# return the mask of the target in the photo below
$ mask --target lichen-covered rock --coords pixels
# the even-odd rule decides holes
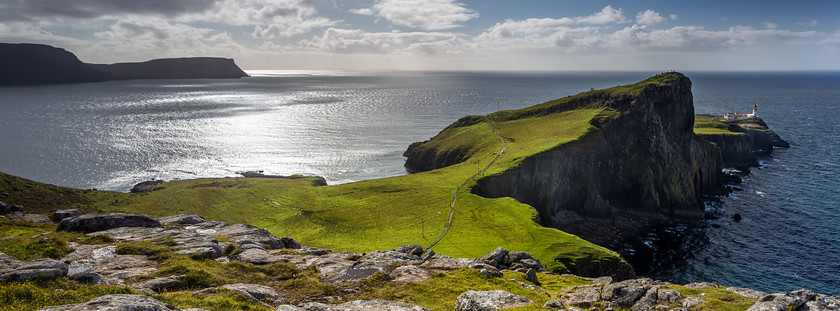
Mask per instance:
[[[0,253],[0,271],[4,271],[14,269],[18,267],[23,264],[23,262],[13,257],[7,255],[1,252]]]
[[[171,223],[175,224],[188,225],[202,223],[206,221],[205,218],[199,215],[189,214],[180,214],[178,215],[169,216],[160,218],[159,221],[164,224]]]
[[[697,282],[693,283],[690,283],[683,286],[685,288],[695,289],[702,288],[718,288],[722,287],[720,285],[708,282]]]
[[[423,247],[418,244],[413,244],[409,245],[403,245],[399,247],[396,251],[402,253],[419,256],[423,254],[424,250]]]
[[[797,310],[811,300],[815,299],[817,295],[812,291],[804,289],[800,289],[795,291],[776,293],[765,296],[749,308],[746,311],[776,311]]]
[[[178,311],[176,307],[166,304],[148,296],[140,295],[105,295],[83,303],[42,308],[40,311],[89,311],[93,310],[110,311]]]
[[[94,214],[87,214],[64,219],[59,223],[57,231],[77,231],[90,232],[101,231],[115,228],[126,227],[161,227],[160,222],[156,219],[147,215],[115,213],[98,213]]]
[[[431,277],[431,273],[424,269],[418,267],[414,265],[406,265],[404,266],[400,266],[395,269],[390,274],[394,282],[402,283],[417,282],[425,280]]]
[[[526,298],[502,290],[480,291],[469,290],[459,295],[456,299],[455,311],[492,311],[518,307],[534,304],[534,302]]]
[[[680,302],[683,307],[688,309],[692,309],[698,305],[706,301],[705,300],[705,299],[701,297],[686,297]]]
[[[26,280],[35,277],[40,277],[55,278],[68,275],[68,265],[63,262],[52,259],[36,259],[31,261],[25,262],[13,270],[6,271],[0,274],[0,279],[11,280]]]
[[[279,259],[273,256],[263,249],[255,248],[250,248],[243,251],[238,255],[238,259],[241,261],[254,264],[261,265],[279,261]]]
[[[581,286],[576,288],[575,292],[567,293],[562,295],[562,300],[565,305],[583,308],[589,308],[595,303],[602,299],[601,288],[596,286]]]
[[[147,279],[136,282],[131,284],[130,287],[134,290],[139,292],[148,294],[159,293],[176,287],[179,283],[180,276],[172,276],[170,277],[166,277]]]
[[[285,298],[278,294],[273,288],[266,286],[254,284],[246,284],[239,283],[235,284],[228,284],[221,287],[236,292],[247,299],[259,304],[270,306],[275,306],[288,303]]]
[[[550,308],[557,309],[565,308],[565,305],[560,300],[556,299],[549,299],[544,305],[544,307]]]

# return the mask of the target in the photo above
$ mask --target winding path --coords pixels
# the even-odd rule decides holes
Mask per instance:
[[[450,210],[447,222],[443,231],[432,243],[428,245],[425,249],[430,249],[438,243],[446,234],[450,228],[453,218],[458,194],[465,185],[479,175],[483,173],[493,164],[498,160],[505,151],[507,147],[505,140],[498,132],[492,123],[488,116],[484,116],[487,122],[495,134],[503,144],[502,147],[494,158],[481,170],[468,178],[457,187],[450,205]]]

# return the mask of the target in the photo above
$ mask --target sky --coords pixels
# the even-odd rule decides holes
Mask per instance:
[[[171,57],[210,56],[233,58],[245,70],[549,70],[553,71],[576,70],[840,70],[840,1],[726,0],[683,1],[669,0],[601,1],[527,0],[237,0],[0,0],[0,42],[49,44],[74,52],[82,61],[92,63],[111,63]]]

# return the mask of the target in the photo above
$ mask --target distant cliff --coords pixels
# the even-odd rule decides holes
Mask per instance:
[[[754,153],[771,153],[774,148],[789,148],[789,143],[780,138],[776,133],[771,130],[762,119],[758,117],[734,123],[723,123],[716,121],[715,117],[706,115],[697,115],[695,125],[695,131],[700,137],[713,143],[721,149],[721,154],[724,166],[744,170],[759,165]]]
[[[667,73],[633,85],[589,92],[529,108],[529,115],[516,116],[522,118],[577,109],[607,107],[617,112],[616,118],[596,119],[591,123],[599,129],[576,140],[522,160],[517,166],[502,173],[480,179],[471,192],[487,197],[511,197],[536,208],[542,225],[561,229],[602,245],[611,245],[624,233],[661,221],[700,219],[703,214],[703,195],[717,193],[722,187],[722,159],[719,146],[694,135],[694,110],[690,79],[678,73]],[[453,164],[465,155],[436,153],[433,140],[429,142],[413,144],[406,152],[408,170],[421,171]],[[466,117],[459,123],[469,123]],[[504,111],[495,118],[504,117]]]
[[[97,64],[91,64],[92,67],[112,75],[118,79],[187,79],[210,78],[238,78],[249,76],[237,66],[233,59],[205,57],[196,57],[194,58],[180,58],[158,59],[145,62],[133,63],[119,63],[107,65]]]
[[[64,83],[97,82],[114,79],[110,74],[97,70],[82,62],[73,54],[63,49],[39,44],[14,44],[0,43],[0,85],[28,85]]]
[[[26,85],[95,82],[114,80],[139,79],[173,79],[196,78],[239,78],[249,76],[237,66],[232,59],[203,57],[189,58],[160,59],[139,63],[120,63],[108,65],[84,64],[74,54],[63,49],[41,44],[14,44],[0,43],[0,85]]]

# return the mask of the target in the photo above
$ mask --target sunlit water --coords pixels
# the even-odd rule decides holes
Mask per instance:
[[[485,114],[501,109],[516,109],[588,90],[636,82],[656,73],[632,73],[412,73],[281,72],[259,71],[251,78],[232,80],[144,80],[33,87],[0,87],[0,171],[58,185],[124,191],[142,180],[236,176],[239,171],[263,170],[267,174],[310,174],[322,176],[333,184],[405,174],[403,152],[410,142],[426,140],[457,119],[468,114]],[[740,213],[745,219],[737,224],[725,217],[707,230],[706,240],[683,263],[660,272],[657,276],[680,282],[711,280],[734,286],[747,286],[771,292],[806,287],[825,293],[840,294],[840,234],[838,230],[840,173],[836,153],[840,144],[840,130],[836,121],[840,115],[840,72],[782,74],[688,73],[694,82],[695,105],[698,113],[719,113],[749,109],[756,101],[766,122],[794,146],[764,159],[764,167],[754,170],[737,193],[723,199],[725,215]]]

